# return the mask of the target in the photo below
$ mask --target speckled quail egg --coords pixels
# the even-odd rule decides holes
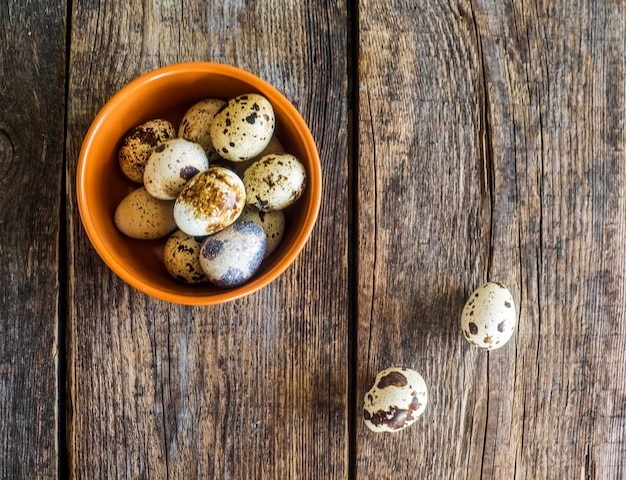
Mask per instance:
[[[473,346],[487,350],[492,350],[502,347],[513,335],[516,324],[516,312],[513,298],[509,290],[502,284],[495,282],[487,282],[475,290],[468,299],[461,314],[461,328],[464,336]]]
[[[262,211],[272,211],[284,209],[298,200],[305,190],[307,179],[305,167],[292,154],[271,154],[262,158],[250,166],[245,172],[243,178],[247,196],[246,203]]]
[[[283,237],[285,230],[285,217],[282,210],[270,212],[262,212],[252,207],[246,206],[237,221],[252,221],[260,225],[265,232],[267,239],[267,244],[264,256],[266,258],[278,247]]]
[[[274,132],[275,120],[273,108],[270,102],[264,96],[254,93],[249,93],[233,98],[217,112],[210,128],[210,135],[211,141],[218,154],[224,158],[235,162],[247,160],[260,154],[270,141]]]
[[[266,245],[266,237],[262,228],[257,223],[246,221],[238,221],[217,233],[206,238],[202,246],[199,259],[203,269],[212,283],[222,287],[233,287],[243,284],[252,277],[259,267],[263,258]]]
[[[196,174],[209,169],[209,162],[204,150],[199,144],[180,138],[175,138],[162,143],[155,148],[145,167],[144,178],[144,185],[149,193],[156,198],[167,200],[175,200],[185,184]]]
[[[208,282],[208,278],[200,265],[199,256],[202,243],[206,237],[193,237],[179,230],[177,230],[168,238],[164,246],[163,259],[166,269],[171,276],[182,283],[191,284],[202,284]]]
[[[285,149],[282,143],[276,135],[274,135],[264,150],[258,155],[248,160],[239,162],[233,162],[234,170],[242,177],[246,169],[250,166],[256,161],[267,155],[277,153],[285,153]]]
[[[130,130],[124,138],[118,152],[118,161],[124,175],[134,182],[143,183],[143,178],[145,166],[152,152],[158,145],[167,140],[176,137],[176,129],[169,121],[162,119],[154,119],[141,124]]]
[[[428,401],[428,389],[422,376],[412,369],[400,367],[391,367],[378,373],[372,386],[365,395],[364,404],[364,421],[367,427],[376,432],[395,432],[412,425],[425,409]]]
[[[173,211],[174,201],[163,200],[157,199],[150,195],[144,187],[140,187],[129,194],[119,203],[114,214],[114,222],[116,226],[123,234],[136,239],[156,239],[164,237],[172,232],[176,229],[176,224],[174,220]]]
[[[226,104],[225,100],[213,98],[209,98],[198,102],[188,109],[181,121],[179,125],[178,136],[197,143],[202,146],[210,162],[216,160],[219,156],[212,144],[210,138],[210,125],[219,109]]]
[[[245,189],[242,181],[234,171],[218,166],[197,174],[185,185],[176,200],[174,207],[174,217],[179,229],[192,236],[206,236],[217,232],[233,223],[240,215],[245,205]]]

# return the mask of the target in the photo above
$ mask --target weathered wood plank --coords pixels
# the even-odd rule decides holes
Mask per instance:
[[[434,2],[399,2],[394,5],[365,1],[360,5],[359,110],[359,222],[358,373],[357,409],[362,407],[363,395],[378,371],[398,364],[421,372],[430,388],[430,402],[422,419],[409,429],[393,435],[374,435],[360,421],[357,425],[357,478],[464,478],[472,458],[468,440],[484,431],[487,396],[481,384],[488,368],[484,357],[466,347],[458,329],[458,318],[468,290],[485,278],[489,262],[490,202],[487,180],[488,161],[484,149],[482,105],[484,98],[473,20],[451,6]],[[473,450],[481,452],[482,442]]]
[[[83,2],[74,4],[68,115],[68,156],[70,169],[75,167],[82,138],[98,109],[119,87],[152,68],[179,61],[200,60],[222,61],[252,71],[277,87],[296,105],[310,126],[320,150],[325,178],[325,201],[313,238],[293,266],[275,283],[248,298],[215,308],[193,308],[171,305],[146,297],[116,279],[97,257],[80,226],[73,198],[70,207],[70,279],[69,332],[71,421],[69,426],[71,474],[79,478],[339,478],[347,477],[347,259],[346,21],[345,6],[331,2],[203,2],[169,1],[157,2],[137,1]]]
[[[517,374],[509,377],[512,404],[501,406],[514,421],[511,426],[495,419],[485,434],[491,440],[484,454],[484,473],[503,473],[502,448],[494,446],[505,442],[510,459],[515,455],[517,468],[508,468],[522,478],[623,478],[626,465],[623,437],[626,432],[624,413],[624,352],[626,347],[623,305],[625,246],[623,236],[617,233],[623,226],[624,79],[624,24],[626,13],[623,3],[607,1],[589,5],[584,2],[510,4],[504,17],[490,2],[477,2],[476,10],[490,101],[491,130],[496,199],[516,199],[494,203],[493,268],[500,270],[517,260],[521,267],[522,314],[515,361]],[[516,236],[519,240],[519,257],[507,247]],[[517,446],[508,443],[512,431],[523,441]],[[490,379],[490,396],[495,390]]]
[[[376,436],[360,425],[357,438],[357,478],[620,478],[624,476],[626,419],[624,412],[624,260],[623,212],[624,90],[624,2],[449,2],[401,2],[393,7],[361,2],[360,91],[359,282],[358,403],[377,370],[399,363],[421,371],[431,387],[431,405],[415,426],[393,436]],[[491,353],[473,351],[463,340],[457,325],[466,294],[486,279],[502,281],[510,287],[519,307],[519,328],[511,344]]]
[[[58,404],[59,316],[59,251],[62,247],[61,202],[63,191],[64,96],[66,1],[18,2],[1,0],[0,5],[0,207],[0,389],[0,478],[56,478],[58,469]]]

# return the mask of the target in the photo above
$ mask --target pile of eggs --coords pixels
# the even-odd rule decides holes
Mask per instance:
[[[212,284],[222,287],[235,287],[249,280],[268,256],[278,247],[285,230],[284,210],[298,200],[306,188],[307,176],[306,169],[296,157],[286,152],[275,132],[275,115],[271,103],[261,94],[249,93],[227,100],[209,98],[192,105],[184,115],[178,127],[163,119],[153,119],[135,127],[125,136],[118,152],[119,165],[125,176],[140,186],[121,200],[114,213],[114,222],[119,231],[131,238],[149,240],[167,238],[163,250],[163,262],[168,272],[174,279],[187,284]]]

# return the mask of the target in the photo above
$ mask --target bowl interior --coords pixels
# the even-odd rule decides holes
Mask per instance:
[[[190,63],[162,68],[133,81],[113,96],[96,117],[84,141],[79,160],[77,176],[77,191],[79,208],[83,224],[93,246],[108,266],[119,276],[131,285],[149,295],[171,302],[195,305],[215,304],[241,297],[259,289],[276,278],[290,265],[306,243],[317,217],[321,195],[321,174],[318,154],[310,131],[297,111],[282,94],[265,82],[249,73],[226,65],[207,63]],[[140,186],[126,178],[119,167],[117,153],[123,137],[133,127],[151,119],[162,118],[169,120],[176,128],[187,109],[196,102],[206,98],[229,99],[242,93],[262,93],[273,105],[276,117],[276,134],[288,152],[300,159],[307,169],[308,184],[304,194],[295,204],[285,210],[286,222],[285,235],[279,247],[263,264],[252,280],[239,287],[226,289],[211,285],[192,286],[179,283],[168,274],[162,262],[162,252],[165,239],[150,241],[131,239],[120,233],[114,225],[113,218],[116,207],[127,194]]]

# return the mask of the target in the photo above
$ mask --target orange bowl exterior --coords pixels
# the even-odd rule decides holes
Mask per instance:
[[[264,287],[284,272],[300,253],[310,236],[317,218],[321,202],[322,182],[321,167],[318,152],[310,130],[297,110],[280,92],[266,82],[250,73],[228,65],[206,62],[194,62],[170,65],[148,73],[132,81],[113,96],[96,116],[85,137],[79,157],[76,182],[78,207],[84,228],[94,248],[111,270],[130,285],[150,296],[169,302],[190,305],[213,305],[240,298]],[[306,166],[308,177],[307,189],[301,198],[285,211],[286,232],[279,248],[268,257],[252,279],[239,287],[226,289],[211,285],[188,285],[177,282],[167,273],[162,260],[162,252],[165,239],[156,241],[134,240],[119,232],[113,222],[114,212],[120,201],[129,193],[140,186],[127,179],[122,173],[117,160],[117,152],[123,138],[130,129],[150,119],[161,118],[167,119],[177,127],[186,110],[196,102],[206,98],[219,98],[228,99],[241,94],[255,92],[264,95],[273,105],[276,118],[276,134],[288,152],[296,156]]]

